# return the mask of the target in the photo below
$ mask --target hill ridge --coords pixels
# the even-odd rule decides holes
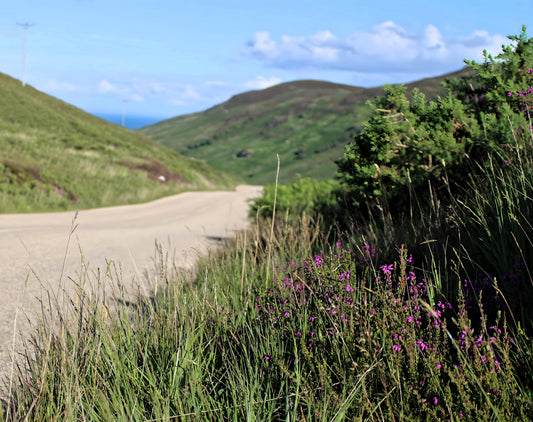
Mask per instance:
[[[262,90],[249,91],[235,95],[226,101],[204,111],[174,117],[138,130],[164,145],[172,148],[187,156],[202,160],[216,168],[244,178],[247,183],[254,184],[271,183],[274,179],[277,153],[281,156],[282,170],[279,180],[286,182],[294,179],[297,174],[316,177],[320,179],[334,177],[336,170],[335,160],[342,156],[345,146],[357,132],[363,129],[371,111],[367,101],[384,94],[382,86],[367,88],[317,80],[297,80],[279,84]],[[417,86],[429,99],[447,93],[441,84],[445,79],[451,79],[462,76],[467,70],[462,69],[438,77],[426,78],[405,84],[409,93]]]
[[[258,97],[262,100],[284,93],[288,90],[299,89],[341,89],[343,88],[350,91],[354,89],[365,89],[363,88],[326,81],[314,80],[296,80],[278,84],[264,89],[247,91],[233,96],[223,103],[210,108],[212,108],[226,104],[229,105],[241,104],[243,102],[256,102]]]

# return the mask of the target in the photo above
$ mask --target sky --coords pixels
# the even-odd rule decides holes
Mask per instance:
[[[147,0],[0,0],[0,71],[51,95],[92,113],[111,113],[166,118],[205,110],[240,93],[294,80],[311,79],[368,87],[391,83],[405,83],[458,70],[463,67],[465,58],[481,61],[483,49],[495,55],[501,51],[502,44],[509,44],[508,35],[518,35],[533,14],[533,0],[459,0]]]

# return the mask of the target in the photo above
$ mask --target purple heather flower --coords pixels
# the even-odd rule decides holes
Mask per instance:
[[[425,350],[429,347],[425,344],[425,343],[419,340],[418,342],[417,340],[417,344],[423,352]]]
[[[395,344],[393,346],[393,350],[396,351],[400,351],[401,349],[401,347]]]
[[[389,264],[391,265],[385,265],[381,266],[381,270],[382,270],[384,274],[389,275],[390,275],[394,268],[393,264]]]
[[[496,326],[492,326],[488,328],[494,330],[499,334],[500,334],[503,332]]]
[[[352,292],[354,291],[352,287],[348,284],[347,283],[346,288],[347,292]]]

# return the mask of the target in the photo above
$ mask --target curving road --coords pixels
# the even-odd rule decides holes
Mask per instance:
[[[234,231],[243,229],[247,225],[248,200],[260,195],[261,186],[239,186],[235,191],[191,192],[169,197],[145,204],[105,208],[75,212],[32,214],[0,214],[0,376],[9,375],[13,343],[18,348],[21,340],[19,331],[26,328],[26,316],[39,311],[39,300],[44,288],[54,292],[61,286],[71,290],[80,278],[82,258],[93,274],[100,270],[104,273],[109,260],[120,263],[124,281],[143,280],[143,272],[152,270],[156,242],[168,253],[175,256],[176,267],[190,268],[196,256],[204,251],[218,239],[232,236]]]

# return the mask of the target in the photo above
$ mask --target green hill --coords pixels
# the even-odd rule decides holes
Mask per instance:
[[[200,161],[188,159],[140,134],[102,120],[64,102],[43,93],[0,72],[0,212],[48,211],[62,209],[79,209],[142,202],[191,189],[209,189],[233,186],[238,179],[223,174]]]
[[[295,175],[312,176],[319,179],[334,177],[336,170],[335,160],[342,156],[345,146],[357,132],[362,129],[370,114],[370,108],[365,102],[385,93],[381,87],[365,88],[319,81],[306,80],[286,83],[258,91],[250,91],[233,97],[226,102],[202,112],[175,117],[138,130],[164,145],[172,148],[187,156],[203,160],[215,168],[244,178],[247,183],[262,184],[274,182],[277,163],[276,154],[280,154],[281,164],[280,182],[289,182]],[[446,93],[441,84],[446,78],[460,77],[463,71],[406,84],[410,92],[416,86],[430,98]]]

